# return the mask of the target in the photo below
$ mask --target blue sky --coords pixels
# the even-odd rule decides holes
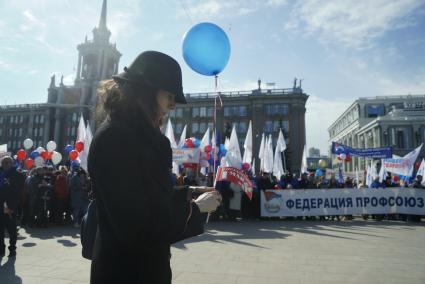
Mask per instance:
[[[214,91],[213,79],[196,74],[186,66],[181,54],[181,40],[184,33],[197,22],[210,21],[220,25],[226,32],[231,40],[232,52],[229,64],[220,76],[219,86],[220,90],[249,90],[255,88],[257,79],[261,78],[263,82],[275,82],[278,87],[286,88],[292,86],[294,77],[303,78],[303,89],[310,96],[307,106],[307,146],[319,147],[323,152],[327,150],[328,140],[327,127],[358,97],[384,95],[425,94],[425,0],[380,0],[358,1],[353,0],[323,1],[308,0],[302,1],[268,0],[207,0],[203,1],[187,0],[127,0],[113,1],[108,2],[108,27],[112,33],[112,40],[123,55],[120,64],[120,71],[141,51],[151,49],[163,51],[175,57],[182,65],[185,92]],[[85,36],[92,37],[92,29],[98,24],[102,0],[16,0],[0,2],[0,104],[45,102],[51,74],[64,75],[66,84],[72,84],[77,63],[76,45],[84,41]]]

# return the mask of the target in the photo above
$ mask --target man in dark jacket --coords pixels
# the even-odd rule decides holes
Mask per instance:
[[[201,213],[215,210],[218,204],[214,194],[204,193],[193,203],[173,190],[171,176],[172,153],[169,141],[159,130],[159,125],[165,114],[174,107],[176,102],[185,102],[181,84],[181,72],[177,61],[164,54],[152,51],[142,53],[123,74],[118,75],[115,79],[103,82],[98,93],[107,117],[106,121],[97,130],[90,147],[88,161],[88,167],[97,208],[98,227],[92,259],[91,276],[91,283],[171,283],[170,254],[170,244],[183,239],[203,232]],[[209,202],[215,206],[205,206]]]
[[[1,162],[0,175],[0,203],[1,207],[0,218],[0,256],[5,256],[5,250],[4,233],[6,229],[9,235],[9,257],[16,256],[17,229],[16,220],[16,213],[18,209],[20,197],[22,193],[21,189],[23,185],[21,182],[22,178],[13,166],[13,159],[8,156],[4,156]]]

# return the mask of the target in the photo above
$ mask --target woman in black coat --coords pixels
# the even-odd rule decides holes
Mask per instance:
[[[205,193],[192,202],[183,191],[176,191],[172,186],[170,173],[172,158],[172,153],[168,139],[160,132],[159,127],[165,115],[175,107],[175,103],[186,103],[182,89],[180,67],[176,61],[163,53],[150,51],[140,54],[125,72],[102,84],[99,90],[98,117],[106,114],[105,120],[97,131],[90,147],[88,163],[97,208],[98,228],[94,247],[91,271],[91,283],[171,283],[170,254],[170,244],[188,237],[203,233],[201,213],[214,211],[219,203],[219,196],[211,192]]]

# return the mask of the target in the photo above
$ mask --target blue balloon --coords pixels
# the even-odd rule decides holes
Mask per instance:
[[[205,22],[194,26],[183,36],[183,55],[184,59],[191,69],[200,74],[210,76],[214,76],[222,72],[227,64],[230,57],[230,42],[225,32],[218,26],[212,23]]]
[[[36,151],[32,151],[30,155],[33,160],[39,156],[40,156],[40,153]]]
[[[201,143],[200,140],[195,138],[193,141],[193,146],[194,144],[195,148],[198,148],[199,147]]]
[[[73,146],[68,144],[65,148],[65,153],[68,154],[73,150]]]

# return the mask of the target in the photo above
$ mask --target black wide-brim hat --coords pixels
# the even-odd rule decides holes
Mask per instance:
[[[149,85],[169,92],[175,95],[175,102],[177,103],[186,104],[186,100],[183,92],[182,81],[182,74],[180,66],[177,61],[168,55],[155,51],[145,51],[137,56],[130,66],[124,68],[124,72],[113,76],[114,80],[119,81],[123,81],[132,83],[136,85]]]

